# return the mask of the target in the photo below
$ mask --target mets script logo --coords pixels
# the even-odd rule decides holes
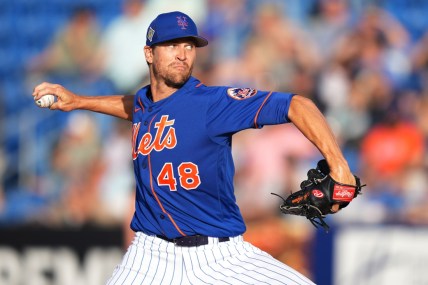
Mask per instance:
[[[145,155],[149,155],[153,149],[158,152],[166,148],[170,149],[174,148],[177,144],[177,140],[175,130],[175,128],[173,127],[175,120],[168,120],[168,115],[163,115],[160,120],[153,125],[156,130],[155,136],[148,132],[143,135],[137,144],[137,139],[140,127],[140,123],[133,124],[132,139],[132,154],[134,161],[138,156],[140,154]]]
[[[253,96],[257,93],[257,90],[250,88],[230,88],[227,90],[227,94],[234,99],[239,100],[243,100],[249,98]]]
[[[188,25],[188,23],[186,19],[186,17],[182,16],[177,16],[177,23],[181,28],[182,29],[186,29]]]

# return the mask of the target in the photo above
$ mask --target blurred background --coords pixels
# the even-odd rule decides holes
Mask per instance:
[[[0,284],[104,284],[132,238],[128,225],[133,211],[134,184],[131,157],[131,123],[104,116],[80,111],[66,113],[38,108],[31,97],[33,87],[44,81],[61,84],[79,94],[102,96],[110,94],[131,94],[148,83],[147,68],[143,53],[146,30],[151,20],[161,12],[180,10],[188,14],[197,22],[200,32],[211,44],[199,50],[194,75],[207,85],[226,85],[298,93],[315,101],[330,123],[352,169],[367,184],[362,195],[337,215],[329,216],[330,233],[314,228],[305,218],[279,215],[281,200],[270,192],[286,195],[298,189],[308,170],[321,158],[319,153],[291,124],[241,132],[234,137],[234,152],[236,171],[236,195],[248,227],[245,238],[320,284],[428,284],[425,265],[428,260],[428,154],[428,0],[371,1],[367,0],[144,0],[13,0],[0,0]]]

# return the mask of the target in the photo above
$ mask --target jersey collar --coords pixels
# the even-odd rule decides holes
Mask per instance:
[[[136,95],[140,98],[141,102],[146,106],[162,104],[164,102],[170,101],[173,98],[185,92],[190,88],[193,88],[197,86],[200,82],[199,80],[192,76],[188,79],[188,80],[183,86],[168,97],[159,101],[155,102],[153,102],[151,98],[151,94],[150,85],[148,85],[142,88],[138,91]]]

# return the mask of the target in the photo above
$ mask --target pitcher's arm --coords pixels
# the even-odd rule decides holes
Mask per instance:
[[[83,110],[87,110],[113,116],[116,117],[127,120],[132,121],[134,99],[134,95],[120,95],[98,96],[88,96],[78,95],[68,90],[61,85],[44,82],[36,86],[32,94],[35,100],[36,100],[45,95],[51,94],[57,97],[55,102],[50,107],[51,110],[57,110],[66,111],[66,112],[79,109]]]

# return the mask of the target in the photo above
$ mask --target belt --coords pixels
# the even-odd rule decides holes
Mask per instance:
[[[160,235],[155,235],[159,238],[169,242],[173,243],[178,246],[185,247],[194,247],[198,246],[207,245],[209,242],[209,237],[207,236],[200,235],[186,236],[178,238],[171,239],[167,237]],[[220,238],[215,238],[220,242],[225,242],[230,240],[230,238],[228,237],[222,237]]]

